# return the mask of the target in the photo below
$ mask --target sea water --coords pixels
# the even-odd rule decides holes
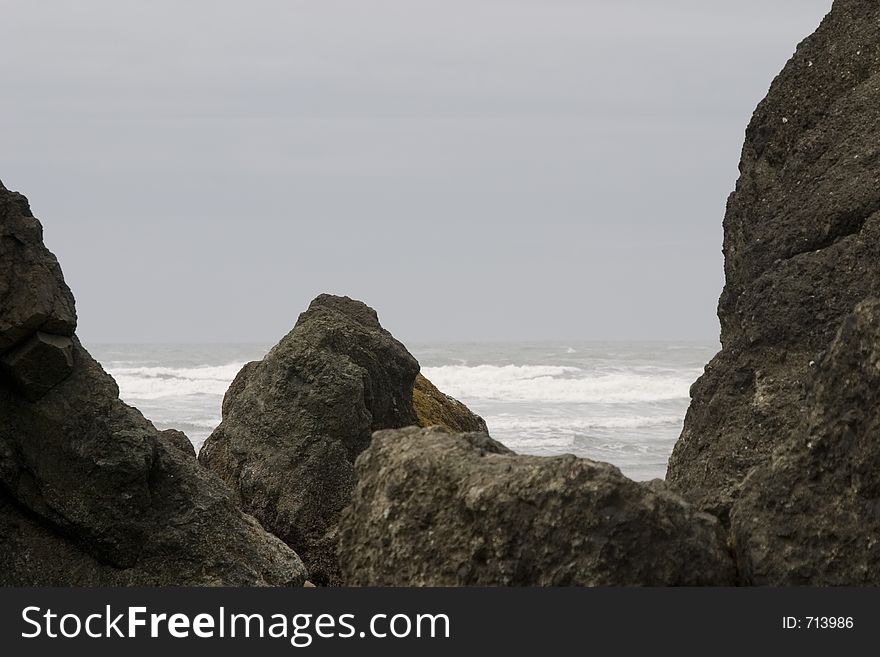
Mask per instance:
[[[664,476],[668,458],[681,429],[689,399],[687,390],[719,347],[710,343],[621,343],[490,343],[412,344],[407,346],[420,363],[424,374],[442,391],[458,399],[486,419],[491,435],[519,453],[546,455],[569,453],[614,464],[637,481]],[[141,410],[159,429],[174,428],[184,431],[198,449],[220,421],[222,398],[233,378],[246,362],[262,358],[270,345],[249,344],[125,345],[89,345],[92,352],[119,384],[122,399]]]

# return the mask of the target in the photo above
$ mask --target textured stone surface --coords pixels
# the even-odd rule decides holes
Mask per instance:
[[[517,456],[483,433],[451,434],[439,428],[409,428],[375,433],[370,448],[357,459],[359,482],[350,507],[344,511],[340,524],[339,554],[345,581],[354,585],[407,586],[505,585],[726,585],[735,582],[734,566],[717,519],[696,510],[656,482],[648,487],[627,479],[613,466],[570,456],[546,457]]]
[[[187,436],[181,431],[173,429],[167,429],[159,432],[159,437],[162,442],[178,450],[182,453],[193,458],[197,457],[194,446]]]
[[[139,412],[120,401],[115,383],[73,337],[70,345],[72,368],[69,376],[53,386],[37,401],[28,398],[9,376],[0,376],[0,585],[302,585],[305,570],[297,555],[278,539],[266,533],[254,518],[243,514],[222,482],[177,448],[171,447]],[[41,245],[41,225],[26,211],[27,201],[0,188],[0,227],[3,247],[0,253],[0,294],[5,305],[1,309],[4,340],[14,335],[16,345],[29,340],[39,328],[57,334],[74,329],[73,300],[54,257]],[[22,322],[25,317],[43,317],[39,322]]]
[[[853,314],[846,318],[827,354],[815,364],[800,427],[785,439],[768,462],[754,470],[742,484],[742,492],[733,507],[731,528],[743,583],[762,585],[846,585],[851,586],[880,585],[880,300],[861,303]]]
[[[72,294],[63,279],[57,260],[43,245],[41,224],[32,215],[27,199],[20,194],[9,191],[0,181],[0,355],[38,331],[65,336],[72,336],[76,327],[76,316]]]
[[[56,385],[68,377],[73,372],[73,341],[68,337],[52,335],[37,332],[21,344],[0,357],[0,364],[24,395],[31,400],[38,400]]]
[[[489,432],[485,421],[479,416],[470,411],[464,404],[440,391],[420,373],[416,378],[413,393],[413,404],[418,420],[419,426],[425,427],[434,426],[440,426],[454,432]]]
[[[749,469],[766,462],[774,448],[799,425],[810,364],[828,346],[843,317],[861,300],[880,293],[880,58],[880,4],[872,0],[838,0],[817,32],[802,42],[757,109],[747,129],[737,185],[728,202],[724,224],[725,286],[719,303],[722,349],[692,389],[692,401],[682,434],[670,459],[667,479],[675,489],[724,519]]]
[[[372,430],[417,424],[411,396],[419,364],[395,338],[379,324],[375,311],[362,303],[342,296],[321,295],[301,314],[293,330],[261,360],[245,366],[230,386],[223,403],[223,420],[204,445],[198,457],[236,492],[244,509],[256,516],[265,526],[297,551],[307,564],[311,580],[317,584],[339,583],[334,534],[340,511],[347,505],[355,483],[354,460],[369,444]]]

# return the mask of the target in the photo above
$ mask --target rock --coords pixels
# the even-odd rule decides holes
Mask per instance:
[[[56,385],[68,377],[73,372],[73,343],[71,338],[38,332],[21,345],[13,349],[0,358],[3,367],[16,384],[21,392],[30,400],[36,400],[42,397]]]
[[[301,555],[315,584],[339,584],[335,530],[339,514],[348,503],[355,484],[354,460],[369,444],[372,430],[413,425],[418,421],[412,404],[412,391],[419,365],[402,344],[380,325],[375,311],[362,303],[346,297],[321,295],[301,314],[293,330],[261,360],[245,366],[233,382],[223,401],[223,420],[205,443],[199,456],[202,463],[218,475],[234,490],[244,508]]]
[[[181,431],[173,429],[168,429],[159,432],[159,437],[165,444],[174,448],[192,458],[196,458],[196,454],[194,446],[187,436]]]
[[[135,585],[303,585],[306,571],[296,554],[241,511],[224,483],[167,441],[139,412],[120,401],[116,384],[71,334],[75,326],[73,299],[55,259],[42,245],[40,224],[30,214],[23,196],[0,189],[0,298],[0,330],[7,345],[12,344],[11,373],[46,393],[37,400],[29,399],[10,375],[0,376],[0,585],[79,585],[102,586]],[[40,331],[64,337],[69,343],[36,334]],[[46,381],[55,382],[60,371],[70,374],[47,389]],[[51,372],[38,371],[46,363]]]
[[[757,585],[880,586],[880,377],[880,300],[863,302],[845,320],[827,354],[815,365],[800,428],[788,435],[769,460],[754,470],[746,479],[731,515],[731,531],[743,582]]]
[[[358,485],[350,505],[342,515],[339,532],[339,555],[345,582],[358,586],[478,586],[493,585],[553,586],[570,585],[726,585],[735,582],[734,566],[718,521],[655,484],[653,489],[628,480],[613,466],[570,456],[551,457],[518,456],[483,433],[451,434],[437,427],[382,431],[374,434],[371,446],[357,460]]]
[[[470,411],[464,404],[440,391],[426,378],[420,373],[416,378],[413,393],[413,406],[418,419],[418,424],[423,427],[440,426],[454,432],[480,432],[489,433],[484,419]]]
[[[0,181],[0,355],[38,331],[68,337],[73,335],[77,321],[72,293],[64,282],[57,260],[45,247],[42,240],[42,226],[32,215],[27,199],[18,193],[10,192]]]
[[[880,45],[880,5],[866,0],[837,0],[817,32],[801,43],[758,107],[747,130],[736,188],[729,199],[724,224],[725,286],[719,304],[722,349],[692,389],[692,400],[681,437],[670,460],[667,478],[673,488],[705,509],[725,518],[740,489],[739,484],[752,468],[766,463],[774,449],[800,425],[810,364],[829,344],[844,316],[861,300],[880,293]]]

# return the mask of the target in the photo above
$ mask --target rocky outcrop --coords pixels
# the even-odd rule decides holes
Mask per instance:
[[[768,461],[748,475],[730,516],[733,541],[744,583],[761,585],[880,586],[880,393],[880,300],[860,303],[854,313],[846,318],[827,354],[814,365],[800,428],[785,439]]]
[[[69,337],[74,334],[77,321],[72,293],[64,282],[58,262],[43,244],[41,224],[33,219],[27,199],[20,194],[9,191],[0,181],[0,270],[0,354],[6,354],[12,347],[23,343],[39,331],[45,334]]]
[[[243,514],[222,482],[177,448],[171,446],[139,412],[120,401],[117,386],[74,337],[76,322],[73,299],[56,260],[43,246],[41,225],[32,215],[25,198],[0,186],[0,344],[3,367],[0,371],[0,585],[301,585],[306,576],[301,561],[285,544],[265,532],[253,518]]]
[[[339,583],[335,530],[340,511],[348,504],[356,479],[353,460],[370,444],[371,431],[417,424],[412,402],[412,392],[419,365],[402,344],[380,325],[375,311],[362,303],[346,297],[321,295],[301,314],[293,330],[260,361],[248,364],[237,376],[223,400],[223,421],[204,444],[199,456],[202,463],[222,477],[236,493],[242,506],[301,555],[309,570],[310,580],[317,584]]]
[[[729,199],[724,223],[725,287],[719,303],[722,348],[691,391],[692,401],[680,439],[669,462],[668,481],[678,492],[725,519],[748,471],[767,462],[774,449],[801,427],[806,381],[817,354],[827,348],[844,316],[861,300],[880,293],[880,125],[880,4],[866,0],[838,0],[816,33],[801,43],[758,107],[747,130],[736,189]]]
[[[451,434],[439,428],[376,432],[371,445],[357,460],[358,487],[340,522],[340,558],[346,583],[358,585],[403,586],[529,585],[538,586],[585,585],[725,585],[735,582],[734,567],[717,519],[699,512],[658,484],[643,486],[625,478],[616,467],[570,456],[548,457],[517,456],[485,434]]]
[[[418,419],[418,425],[424,427],[439,426],[454,432],[479,432],[488,433],[488,428],[483,418],[475,414],[462,403],[437,389],[431,382],[420,373],[416,378],[413,391],[413,406]]]

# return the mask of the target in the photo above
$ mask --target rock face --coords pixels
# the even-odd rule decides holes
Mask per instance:
[[[755,469],[747,478],[731,515],[732,534],[743,582],[756,585],[880,586],[880,401],[880,301],[874,300],[860,304],[853,315],[847,317],[827,354],[814,367],[800,429],[790,434],[765,464]]]
[[[644,486],[626,479],[616,467],[570,456],[548,457],[518,456],[484,434],[451,434],[439,428],[376,432],[371,445],[357,460],[358,485],[352,502],[341,518],[339,551],[345,582],[357,585],[404,586],[517,585],[553,586],[570,585],[724,585],[735,582],[734,566],[717,519],[696,510],[658,485]]]
[[[861,300],[880,293],[880,115],[880,4],[870,0],[837,0],[817,32],[802,42],[755,112],[747,131],[736,189],[729,199],[724,224],[725,286],[719,305],[722,349],[691,390],[692,401],[680,439],[671,458],[667,478],[673,487],[702,507],[726,518],[740,483],[752,467],[766,463],[774,448],[800,425],[810,363],[828,346],[844,316]]]
[[[0,187],[0,336],[4,369],[0,373],[0,585],[302,585],[305,569],[296,555],[278,539],[266,533],[253,518],[242,513],[221,481],[179,450],[170,446],[140,413],[119,400],[117,386],[73,336],[76,320],[72,295],[64,282],[57,261],[42,245],[40,224],[31,214],[25,198]]]
[[[0,359],[3,367],[22,393],[31,400],[38,400],[56,385],[72,374],[74,365],[74,345],[71,338],[37,332],[21,345],[13,348]]]
[[[197,457],[194,446],[187,436],[181,431],[173,429],[167,429],[159,432],[160,439],[168,446],[173,447],[182,453],[194,459]]]
[[[306,563],[312,583],[339,583],[335,531],[339,513],[348,503],[355,484],[354,459],[369,445],[372,430],[418,424],[412,401],[413,384],[420,366],[402,344],[380,325],[375,311],[360,302],[344,297],[321,295],[301,314],[293,330],[261,361],[248,364],[237,376],[223,400],[223,421],[206,441],[199,456],[202,463],[222,477],[236,493],[244,509],[256,516],[264,526],[293,547]]]
[[[72,293],[64,282],[57,260],[43,245],[41,224],[33,220],[27,199],[20,194],[9,191],[0,181],[0,283],[0,354],[37,332],[72,337],[76,327],[76,315]]]
[[[464,404],[440,391],[426,378],[422,374],[418,374],[415,381],[413,392],[413,404],[418,420],[419,426],[426,427],[437,425],[454,432],[478,432],[489,433],[484,419],[470,411]]]

